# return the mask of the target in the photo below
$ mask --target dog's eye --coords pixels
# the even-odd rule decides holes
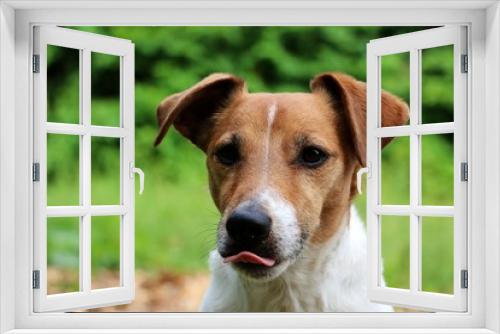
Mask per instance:
[[[316,167],[320,166],[323,162],[327,160],[328,156],[329,155],[320,149],[314,146],[307,146],[302,149],[302,150],[299,157],[299,162],[307,167],[313,168]]]
[[[219,148],[215,151],[215,155],[218,161],[224,165],[229,166],[230,166],[236,163],[241,159],[240,154],[237,145],[230,143],[232,144],[226,144]]]

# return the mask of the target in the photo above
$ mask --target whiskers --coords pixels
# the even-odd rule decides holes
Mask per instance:
[[[202,260],[208,264],[208,258],[210,251],[216,247],[217,233],[220,216],[220,213],[216,210],[207,208],[205,211],[205,215],[207,218],[207,223],[199,227],[196,232],[193,236],[203,247],[202,248],[206,250],[198,255],[198,259]]]

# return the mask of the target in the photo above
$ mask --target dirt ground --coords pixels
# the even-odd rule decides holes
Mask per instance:
[[[135,275],[136,283],[135,299],[131,304],[85,310],[81,311],[92,312],[194,312],[198,311],[203,295],[209,283],[209,273],[197,273],[184,275],[166,272],[152,273],[137,270]],[[71,273],[53,269],[49,269],[49,290],[53,293],[60,292],[61,287],[67,287],[70,282],[77,282],[78,279],[75,272]],[[99,275],[93,278],[92,288],[100,288],[116,286],[119,284],[119,278],[116,272],[101,272]]]
[[[154,275],[139,271],[136,274],[136,293],[134,301],[130,304],[87,310],[93,312],[194,312],[198,311],[203,295],[209,283],[209,275],[205,273],[182,275],[163,272]]]

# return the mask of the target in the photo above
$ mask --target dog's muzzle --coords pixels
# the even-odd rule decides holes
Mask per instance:
[[[266,190],[236,206],[232,211],[228,212],[219,225],[218,236],[218,250],[225,263],[229,263],[245,275],[255,278],[265,278],[275,277],[281,272],[296,258],[302,247],[302,234],[296,218],[294,208],[277,193],[270,190]]]

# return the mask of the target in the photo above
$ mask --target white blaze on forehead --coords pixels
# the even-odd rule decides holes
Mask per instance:
[[[268,111],[268,128],[269,130],[273,123],[278,107],[277,109],[277,105],[276,101],[273,101],[271,105],[269,106]]]
[[[264,185],[267,184],[267,180],[269,164],[270,146],[272,128],[278,108],[277,104],[274,100],[269,107],[267,111],[267,125],[266,132],[264,140],[264,152],[262,166],[262,182]]]

